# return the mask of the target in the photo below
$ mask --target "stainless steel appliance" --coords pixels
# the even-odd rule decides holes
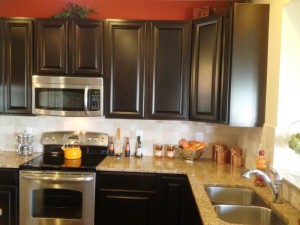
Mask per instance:
[[[40,76],[34,75],[32,78],[32,113],[38,115],[70,116],[99,116],[103,115],[103,78],[87,77],[70,77],[48,76]]]
[[[44,133],[42,137],[42,143],[44,146],[43,154],[36,158],[20,165],[20,209],[19,211],[20,225],[94,225],[95,195],[95,182],[96,166],[107,156],[108,135],[103,133],[83,132],[54,132],[52,133]],[[74,135],[78,137],[82,154],[82,158],[73,160],[65,159],[61,146],[71,137],[74,138]]]

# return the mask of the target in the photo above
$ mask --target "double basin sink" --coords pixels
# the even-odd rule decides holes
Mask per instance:
[[[207,186],[205,190],[214,208],[219,219],[229,223],[243,224],[254,225],[288,225],[280,217],[276,215],[258,195],[253,191],[249,189],[231,187],[227,187]]]

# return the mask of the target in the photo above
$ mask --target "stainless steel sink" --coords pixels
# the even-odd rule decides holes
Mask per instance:
[[[219,218],[225,222],[242,224],[257,225],[287,225],[283,220],[274,213],[273,213],[271,209],[263,207],[256,206],[234,205],[224,205],[220,204],[222,205],[215,205],[214,208]]]
[[[255,225],[287,225],[280,217],[276,215],[258,195],[253,191],[249,189],[232,187],[228,187],[206,186],[205,190],[215,210],[218,217],[222,220],[226,222],[233,223]]]
[[[205,189],[213,205],[220,204],[242,205],[253,205],[267,207],[266,203],[253,191],[249,189],[231,187],[227,187],[207,186],[209,187],[205,187]]]

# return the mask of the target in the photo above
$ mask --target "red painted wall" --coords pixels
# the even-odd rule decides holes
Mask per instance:
[[[225,4],[225,1],[206,1],[198,0],[194,1],[184,0],[72,0],[68,1],[84,6],[88,6],[96,10],[97,14],[92,15],[91,18],[108,18],[131,19],[148,19],[179,20],[192,19],[193,8],[201,6],[210,6],[217,7]],[[0,17],[51,17],[65,7],[65,3],[69,0],[0,0]]]

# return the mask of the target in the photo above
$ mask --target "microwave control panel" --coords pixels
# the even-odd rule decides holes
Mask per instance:
[[[89,89],[88,92],[88,110],[91,111],[98,111],[100,110],[101,98],[101,94],[99,89]]]

